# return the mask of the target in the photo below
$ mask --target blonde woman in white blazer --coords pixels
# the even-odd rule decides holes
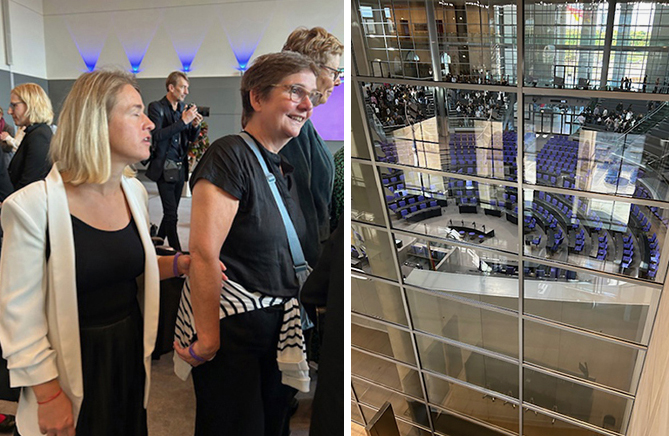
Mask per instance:
[[[58,131],[51,145],[51,155],[54,165],[46,180],[33,183],[11,195],[2,205],[2,224],[5,234],[0,261],[0,341],[9,369],[11,386],[22,387],[17,414],[18,430],[22,436],[57,435],[146,435],[146,408],[149,391],[151,355],[156,338],[159,304],[159,280],[187,272],[190,260],[187,256],[156,257],[148,228],[148,196],[141,183],[133,178],[128,166],[149,157],[153,124],[144,113],[142,100],[133,77],[125,72],[97,71],[82,75],[75,83],[63,106]],[[100,285],[106,292],[98,296],[93,274],[104,275],[115,265],[137,271],[136,277],[124,278],[113,292]],[[81,253],[90,239],[88,235],[118,241]],[[129,359],[135,375],[129,382],[116,373]],[[111,257],[102,262],[90,263],[93,259],[126,247],[122,260]],[[95,378],[113,377],[114,386],[97,387]],[[104,313],[104,320],[90,319],[95,313]],[[92,363],[96,357],[111,361]],[[123,349],[134,344],[134,350]]]

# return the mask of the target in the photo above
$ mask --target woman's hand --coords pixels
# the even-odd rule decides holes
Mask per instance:
[[[177,260],[177,268],[179,275],[189,275],[191,260],[191,255],[180,255]],[[223,263],[219,261],[222,276],[222,280],[228,280],[227,276],[223,273],[227,269]],[[173,262],[173,256],[172,259]]]
[[[190,364],[191,366],[196,367],[212,359],[215,355],[217,351],[208,351],[201,349],[199,341],[196,341],[191,345],[193,353],[201,360],[196,359],[192,356],[189,347],[181,347],[176,340],[173,345],[175,351],[179,356],[183,360]]]
[[[75,426],[73,414],[72,403],[64,391],[62,391],[57,381],[54,380],[32,388],[38,403],[38,424],[41,433],[50,436],[75,436]]]

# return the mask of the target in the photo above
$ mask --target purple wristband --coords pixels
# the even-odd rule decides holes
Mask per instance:
[[[199,362],[205,362],[206,360],[199,356],[194,352],[193,347],[194,343],[192,343],[188,348],[190,354],[192,358]]]
[[[177,262],[178,258],[183,254],[181,252],[177,252],[174,256],[173,261],[173,272],[175,277],[179,277],[180,275],[178,271]]]

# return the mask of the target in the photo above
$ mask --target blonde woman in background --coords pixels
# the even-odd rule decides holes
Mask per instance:
[[[17,85],[10,93],[10,102],[8,106],[8,114],[12,116],[15,125],[19,128],[25,127],[25,135],[13,158],[8,167],[9,176],[15,191],[33,182],[44,178],[52,167],[48,156],[50,142],[53,135],[50,126],[53,120],[53,112],[50,99],[39,85],[32,83]]]

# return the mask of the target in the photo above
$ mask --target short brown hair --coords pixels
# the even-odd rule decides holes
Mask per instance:
[[[311,29],[300,27],[291,33],[283,47],[282,51],[294,51],[308,56],[318,63],[323,64],[327,63],[332,56],[342,55],[344,51],[344,46],[337,38],[322,27],[315,27]]]
[[[258,57],[244,74],[241,81],[242,113],[242,127],[245,127],[248,121],[253,116],[254,110],[251,103],[250,94],[252,90],[258,94],[262,100],[267,98],[273,86],[279,83],[287,76],[308,70],[318,77],[319,69],[312,59],[299,53],[287,51],[286,52],[267,54]]]
[[[116,104],[118,95],[127,84],[140,92],[134,75],[127,72],[114,70],[97,70],[92,72],[83,74],[77,79],[65,100],[59,118],[59,125],[52,142],[50,152],[51,160],[58,165],[64,181],[77,185],[83,183],[104,183],[109,179],[111,172],[110,146],[108,125],[110,113]],[[127,176],[132,176],[133,172],[129,167],[123,172]]]
[[[179,78],[180,78],[184,79],[188,84],[189,80],[186,74],[180,71],[175,71],[171,73],[170,73],[166,80],[166,89],[169,93],[169,85],[172,85],[176,87]]]
[[[51,124],[54,116],[51,101],[42,87],[34,83],[25,83],[12,88],[11,93],[16,95],[26,106],[26,116],[30,124],[41,123]]]

